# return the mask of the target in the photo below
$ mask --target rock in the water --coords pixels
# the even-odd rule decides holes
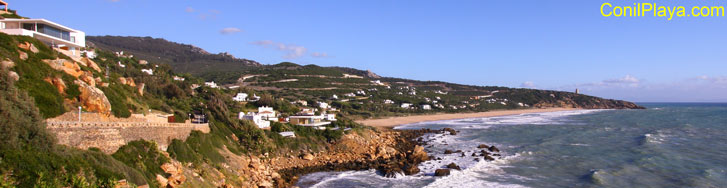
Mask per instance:
[[[418,145],[416,145],[412,153],[408,156],[407,157],[409,160],[410,161],[414,163],[419,163],[430,159],[427,153],[425,152],[423,147]]]
[[[403,171],[405,175],[411,175],[416,174],[420,172],[420,170],[416,164],[413,164],[409,163],[404,166]]]
[[[435,176],[446,176],[450,175],[450,169],[439,169],[435,170]]]
[[[447,165],[447,168],[459,170],[461,170],[461,168],[457,165],[455,163],[451,163]]]
[[[450,154],[455,153],[451,150],[448,150],[448,149],[444,151],[444,154]]]
[[[496,147],[494,145],[488,148],[488,150],[492,152],[500,152],[500,150]]]
[[[442,131],[447,132],[451,133],[449,134],[451,135],[455,135],[457,134],[455,129],[449,128],[443,128]]]
[[[494,158],[488,155],[484,156],[484,159],[488,161],[492,161],[495,160]]]
[[[489,148],[489,146],[485,144],[480,144],[477,148],[481,149],[485,148]]]

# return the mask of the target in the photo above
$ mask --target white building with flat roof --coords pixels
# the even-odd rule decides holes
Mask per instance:
[[[8,18],[0,20],[0,32],[12,35],[20,35],[33,37],[55,48],[59,48],[64,50],[68,50],[73,55],[80,56],[80,48],[85,48],[85,33],[44,19],[23,19]]]
[[[263,115],[252,112],[248,112],[246,115],[244,112],[240,112],[238,118],[241,119],[250,120],[260,128],[262,128],[261,129],[270,127],[270,121],[264,120],[264,116]]]
[[[239,102],[243,102],[247,100],[248,94],[246,93],[237,93],[235,97],[233,97],[233,100]]]

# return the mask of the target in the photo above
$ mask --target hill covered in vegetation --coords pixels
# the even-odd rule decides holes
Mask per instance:
[[[643,108],[627,101],[607,99],[569,92],[501,87],[495,86],[476,86],[434,81],[420,81],[400,78],[382,77],[372,72],[344,67],[322,67],[314,65],[300,65],[289,62],[283,63],[250,67],[243,69],[229,69],[217,67],[201,67],[197,70],[189,72],[199,76],[207,81],[213,81],[231,88],[244,88],[232,90],[239,91],[253,90],[267,92],[291,102],[300,100],[308,102],[308,107],[323,102],[339,108],[342,114],[355,118],[363,118],[423,113],[446,112],[472,112],[499,109],[562,107],[595,109],[596,108]],[[108,42],[98,48],[110,50],[130,50],[126,44],[138,41],[140,37],[96,37],[92,40],[106,39]],[[155,48],[155,43],[135,43],[136,48]],[[145,54],[164,58],[165,53],[150,51]],[[170,64],[177,65],[181,64],[194,65],[195,62],[181,60]],[[180,48],[185,45],[170,42]],[[410,104],[411,107],[402,108],[402,104]]]
[[[128,54],[132,54],[138,58],[165,64],[171,65],[174,71],[196,74],[214,72],[222,70],[229,71],[238,71],[245,70],[251,67],[257,67],[261,65],[257,62],[246,59],[241,59],[225,53],[213,54],[195,46],[171,42],[164,39],[147,37],[132,37],[110,36],[87,36],[86,39],[89,47],[96,47],[114,52],[124,52]]]

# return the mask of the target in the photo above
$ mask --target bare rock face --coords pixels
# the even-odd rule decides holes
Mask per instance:
[[[176,161],[172,161],[171,163],[166,163],[161,166],[165,173],[170,174],[170,175],[166,180],[166,185],[162,185],[164,186],[169,187],[178,187],[186,181],[186,177],[183,174],[183,169],[182,164]],[[160,176],[158,174],[157,179],[159,180]],[[163,181],[158,181],[161,183]]]
[[[15,66],[15,63],[12,61],[6,59],[6,60],[1,61],[0,63],[0,67],[5,68],[11,68]]]
[[[13,80],[18,81],[19,79],[19,75],[17,73],[13,71],[9,71],[9,78],[10,76]]]
[[[66,85],[62,79],[58,77],[53,78],[49,77],[48,77],[43,80],[51,84],[55,87],[56,87],[59,93],[64,93],[67,86]]]
[[[80,68],[80,66],[74,62],[64,59],[57,59],[53,60],[43,60],[43,61],[54,69],[62,71],[76,78],[77,78],[84,73]]]
[[[137,87],[139,93],[142,97],[144,94],[144,89],[145,85],[144,83],[140,83]],[[236,138],[235,136],[234,138]]]
[[[89,67],[99,72],[101,72],[101,70],[99,66],[93,61],[86,57],[82,58],[81,57],[81,62],[85,63],[87,67]]]
[[[79,97],[84,108],[87,111],[97,112],[109,116],[111,111],[111,106],[109,100],[101,90],[95,87],[91,86],[80,80],[77,80],[73,83],[79,85],[79,89],[81,93]]]
[[[394,148],[386,146],[381,146],[377,148],[376,156],[378,157],[389,158],[393,155],[395,155],[397,151]]]
[[[136,87],[136,85],[134,79],[130,77],[126,78],[126,84],[132,87]]]
[[[19,53],[19,58],[22,60],[27,60],[28,56],[28,54],[24,52],[20,51],[18,51]]]
[[[85,72],[78,78],[81,80],[85,82],[91,86],[95,87],[96,85],[96,80],[97,79],[93,78],[93,74],[89,72]]]
[[[29,50],[34,53],[38,53],[40,51],[34,46],[35,45],[29,42],[25,42],[23,43],[18,44],[18,47],[26,50]]]
[[[125,77],[120,77],[118,78],[119,82],[120,83],[124,85],[128,84],[127,83],[127,81]]]
[[[310,161],[314,159],[314,156],[311,154],[306,154],[302,157],[305,161],[306,160]]]

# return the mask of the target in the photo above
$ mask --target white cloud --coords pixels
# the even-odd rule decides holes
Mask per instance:
[[[276,50],[284,52],[286,54],[282,57],[284,58],[289,59],[294,59],[299,58],[305,56],[308,50],[306,47],[291,44],[287,44],[276,42],[269,40],[262,40],[260,41],[256,41],[251,43],[251,44],[260,46],[265,47],[276,49]],[[309,55],[312,57],[326,57],[329,55],[325,53],[316,52],[314,52]]]
[[[611,79],[605,80],[602,82],[606,83],[621,84],[636,84],[640,82],[640,80],[630,75],[629,75],[624,76],[624,77],[616,79]]]
[[[192,13],[196,11],[195,9],[191,7],[187,7],[185,10],[185,12],[190,13]]]
[[[313,52],[312,54],[311,52],[311,56],[314,57],[323,58],[328,57],[328,54],[326,53]]]
[[[727,96],[723,95],[727,92],[727,76],[699,76],[679,79],[674,81],[654,82],[649,82],[632,76],[628,75],[620,78],[609,79],[599,82],[569,85],[550,89],[565,91],[573,91],[577,88],[585,94],[608,98],[642,102],[727,102]]]
[[[242,30],[238,28],[232,27],[227,27],[229,28],[224,28],[219,31],[222,34],[232,34],[240,32],[242,32]]]
[[[215,9],[211,10],[210,10],[206,13],[202,13],[198,14],[198,18],[202,20],[210,20],[215,19],[218,17],[216,16],[222,13],[218,10],[213,10]]]
[[[523,82],[520,86],[522,88],[528,88],[532,89],[536,88],[534,82],[530,81],[525,81],[527,82]]]

